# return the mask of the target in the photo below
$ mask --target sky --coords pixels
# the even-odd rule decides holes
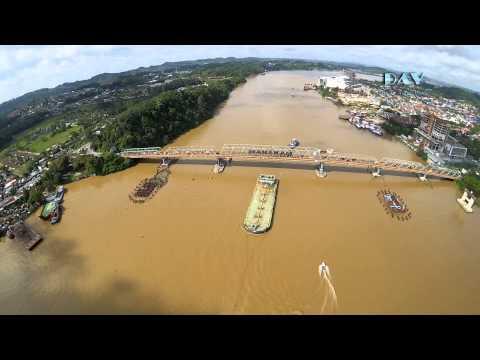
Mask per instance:
[[[480,46],[432,45],[399,46],[373,45],[274,45],[270,46],[262,45],[150,45],[115,46],[105,45],[58,45],[52,46],[2,45],[0,49],[0,103],[41,88],[51,88],[66,82],[88,79],[101,73],[114,73],[133,69],[143,66],[159,65],[168,61],[192,60],[219,57],[265,57],[306,59],[347,62],[384,67],[401,72],[423,72],[425,77],[480,91]]]

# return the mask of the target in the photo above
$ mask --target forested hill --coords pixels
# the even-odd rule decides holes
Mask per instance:
[[[89,79],[59,85],[53,88],[46,88],[33,91],[16,98],[0,104],[0,120],[11,112],[32,103],[41,102],[47,98],[61,95],[71,91],[79,90],[90,87],[111,87],[117,85],[121,86],[122,83],[135,82],[136,76],[151,72],[166,72],[187,70],[200,67],[204,64],[219,63],[217,64],[233,61],[229,58],[225,59],[214,59],[174,62],[167,62],[161,65],[146,67],[141,67],[136,69],[118,73],[105,73],[97,75]]]
[[[155,97],[164,92],[192,86],[200,86],[200,84],[221,79],[229,79],[236,84],[252,74],[257,74],[266,70],[321,69],[334,69],[334,65],[326,65],[320,62],[282,59],[234,58],[218,58],[191,61],[169,62],[156,66],[144,67],[124,72],[112,74],[108,73],[100,74],[89,79],[63,84],[51,89],[41,89],[24,95],[0,105],[0,150],[9,145],[15,143],[15,137],[40,123],[53,118],[66,122],[77,122],[89,114],[108,112],[108,116],[115,116],[129,107],[136,104]]]
[[[0,119],[11,112],[20,108],[36,102],[42,102],[47,98],[61,95],[72,91],[76,91],[90,87],[112,87],[135,82],[141,83],[141,76],[150,73],[167,73],[181,71],[192,71],[197,69],[208,68],[212,69],[221,65],[230,64],[232,68],[241,65],[252,64],[263,66],[269,62],[275,62],[271,70],[283,70],[296,68],[300,69],[321,68],[319,67],[334,68],[333,64],[325,65],[321,62],[300,60],[278,59],[244,58],[236,58],[230,57],[228,58],[201,59],[199,60],[172,62],[166,62],[161,65],[156,65],[148,67],[141,67],[136,69],[118,73],[105,73],[97,75],[89,79],[69,83],[65,83],[53,88],[46,88],[33,91],[16,98],[0,104]]]
[[[461,88],[452,86],[436,86],[424,83],[421,85],[425,88],[430,89],[433,95],[440,96],[457,100],[463,100],[470,103],[480,109],[480,94],[476,92]]]
[[[94,147],[105,152],[134,147],[163,146],[185,132],[213,116],[215,110],[219,104],[228,98],[230,92],[241,80],[228,80],[177,92],[165,92],[154,98],[135,105],[119,115],[117,119],[104,129],[101,135],[95,138],[93,142]]]

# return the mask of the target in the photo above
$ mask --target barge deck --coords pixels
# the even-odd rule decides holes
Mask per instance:
[[[276,195],[278,186],[278,179],[276,179],[274,175],[260,175],[257,180],[251,201],[247,211],[243,226],[246,231],[255,234],[263,233],[269,230],[271,226],[276,199]]]

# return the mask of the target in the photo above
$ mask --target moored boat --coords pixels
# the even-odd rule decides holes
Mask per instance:
[[[51,217],[50,222],[51,224],[55,224],[59,222],[61,218],[62,212],[62,208],[59,204],[54,211]]]
[[[223,172],[226,166],[226,161],[222,159],[218,159],[214,167],[213,172],[218,174]]]
[[[300,143],[298,139],[294,138],[290,141],[290,142],[288,146],[293,149],[294,148],[300,145]]]
[[[56,210],[59,205],[58,204],[56,201],[52,201],[45,204],[41,212],[40,217],[41,218],[44,220],[46,220],[50,219],[53,214]]]
[[[328,265],[324,262],[322,260],[322,262],[319,266],[319,273],[320,277],[329,277],[330,275],[330,273]]]
[[[65,191],[63,186],[62,185],[57,188],[56,192],[46,197],[45,200],[47,203],[50,202],[62,202],[64,197],[64,193]]]

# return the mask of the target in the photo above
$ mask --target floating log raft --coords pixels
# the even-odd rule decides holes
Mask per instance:
[[[23,222],[19,222],[9,228],[7,234],[9,238],[18,240],[23,243],[27,250],[32,251],[42,240],[42,236],[37,233]]]
[[[408,208],[405,201],[395,192],[388,189],[384,189],[377,192],[377,197],[380,203],[384,208],[386,214],[397,220],[402,221],[406,221],[411,219],[412,215],[411,211]]]
[[[168,181],[168,177],[170,174],[170,170],[168,169],[168,165],[160,165],[157,169],[156,173],[153,177],[144,179],[141,181],[129,195],[130,200],[135,203],[143,203],[148,200],[152,198],[160,188],[164,186]]]

